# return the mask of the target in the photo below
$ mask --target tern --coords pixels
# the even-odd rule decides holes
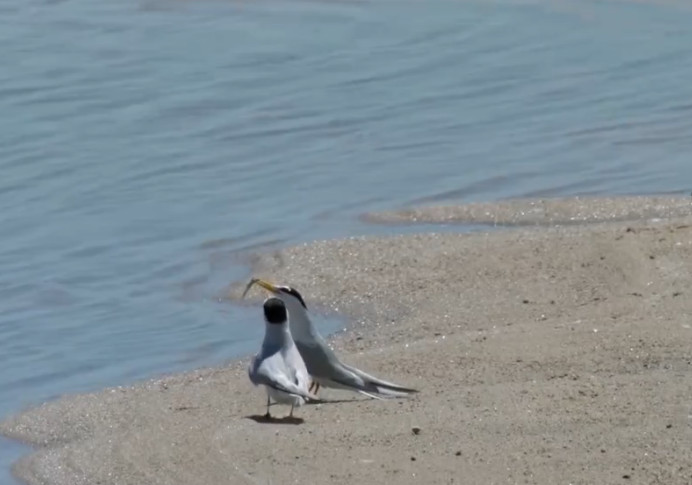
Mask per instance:
[[[418,390],[401,386],[375,377],[341,362],[319,333],[309,317],[307,307],[301,294],[295,289],[289,286],[275,285],[265,280],[253,278],[248,284],[243,294],[243,298],[254,284],[261,286],[283,302],[288,310],[291,333],[297,348],[313,381],[308,389],[317,393],[320,386],[357,392],[372,398],[381,399],[385,397],[399,397],[419,392]]]
[[[265,300],[263,305],[265,324],[265,334],[260,350],[253,358],[248,368],[248,373],[250,380],[255,386],[264,385],[267,391],[267,411],[264,418],[271,418],[269,408],[272,399],[279,403],[292,405],[289,417],[293,417],[294,406],[301,406],[308,400],[319,400],[316,396],[309,391],[310,378],[304,362],[292,338],[288,322],[286,307],[282,300],[271,296]]]

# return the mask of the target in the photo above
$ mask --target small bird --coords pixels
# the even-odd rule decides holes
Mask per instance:
[[[248,284],[243,294],[243,298],[253,285],[257,284],[270,292],[277,298],[284,302],[289,312],[291,333],[297,348],[313,381],[308,389],[316,393],[320,386],[355,391],[372,398],[405,396],[420,391],[382,380],[341,362],[316,329],[309,317],[304,299],[298,291],[288,286],[278,286],[258,278],[253,278]]]
[[[286,306],[279,298],[271,297],[265,300],[263,305],[265,324],[265,333],[260,352],[253,357],[248,369],[249,380],[255,385],[264,385],[267,391],[267,411],[264,417],[269,420],[271,417],[269,409],[272,399],[279,403],[292,405],[289,417],[293,417],[294,406],[301,406],[308,400],[319,400],[316,396],[310,392],[308,387],[310,380],[305,364],[292,338],[288,322]]]

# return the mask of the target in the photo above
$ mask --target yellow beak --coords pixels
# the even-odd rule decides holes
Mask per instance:
[[[271,283],[264,280],[258,278],[254,278],[254,283],[273,293],[278,293],[278,290],[279,291],[277,287]]]
[[[277,287],[271,283],[267,281],[257,278],[252,278],[246,287],[243,293],[242,298],[244,298],[252,286],[256,284],[262,287],[268,291],[274,294],[278,293],[279,291]]]

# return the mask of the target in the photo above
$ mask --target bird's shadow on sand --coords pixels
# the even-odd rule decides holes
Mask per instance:
[[[280,424],[297,425],[302,424],[306,421],[302,418],[287,416],[279,418],[277,417],[269,416],[265,415],[255,415],[245,416],[246,419],[249,419],[262,424]],[[305,403],[306,405],[329,404],[352,402],[359,401],[359,399],[331,399],[329,400],[323,400],[309,401]],[[277,404],[278,403],[271,403],[270,407]]]
[[[287,416],[279,418],[278,417],[262,415],[251,415],[245,417],[261,424],[280,424],[295,425],[299,425],[304,423],[304,419],[302,418]]]
[[[321,399],[309,401],[306,402],[305,405],[309,405],[332,404],[345,403],[352,402],[361,401],[361,399],[353,398],[351,399],[331,399],[323,400]]]

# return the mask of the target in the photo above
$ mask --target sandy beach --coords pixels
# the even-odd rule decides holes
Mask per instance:
[[[338,401],[296,409],[303,424],[258,423],[250,417],[264,413],[265,393],[250,383],[246,372],[249,356],[219,368],[195,371],[86,395],[68,396],[4,420],[0,432],[34,446],[34,452],[17,463],[13,473],[29,484],[170,484],[367,484],[394,482],[401,484],[692,484],[692,198],[638,198],[548,201],[523,201],[475,206],[425,208],[365,216],[377,222],[490,222],[521,226],[474,233],[365,237],[316,242],[255,257],[252,274],[299,288],[312,312],[337,312],[350,320],[349,330],[330,339],[342,359],[376,375],[421,390],[411,398],[377,401],[344,392],[321,390],[321,397]],[[256,288],[244,304],[255,305],[260,326],[262,292]],[[246,281],[231,284],[229,300],[238,300]],[[540,206],[544,212],[521,223],[530,208]],[[285,416],[289,408],[276,406],[272,413]]]

